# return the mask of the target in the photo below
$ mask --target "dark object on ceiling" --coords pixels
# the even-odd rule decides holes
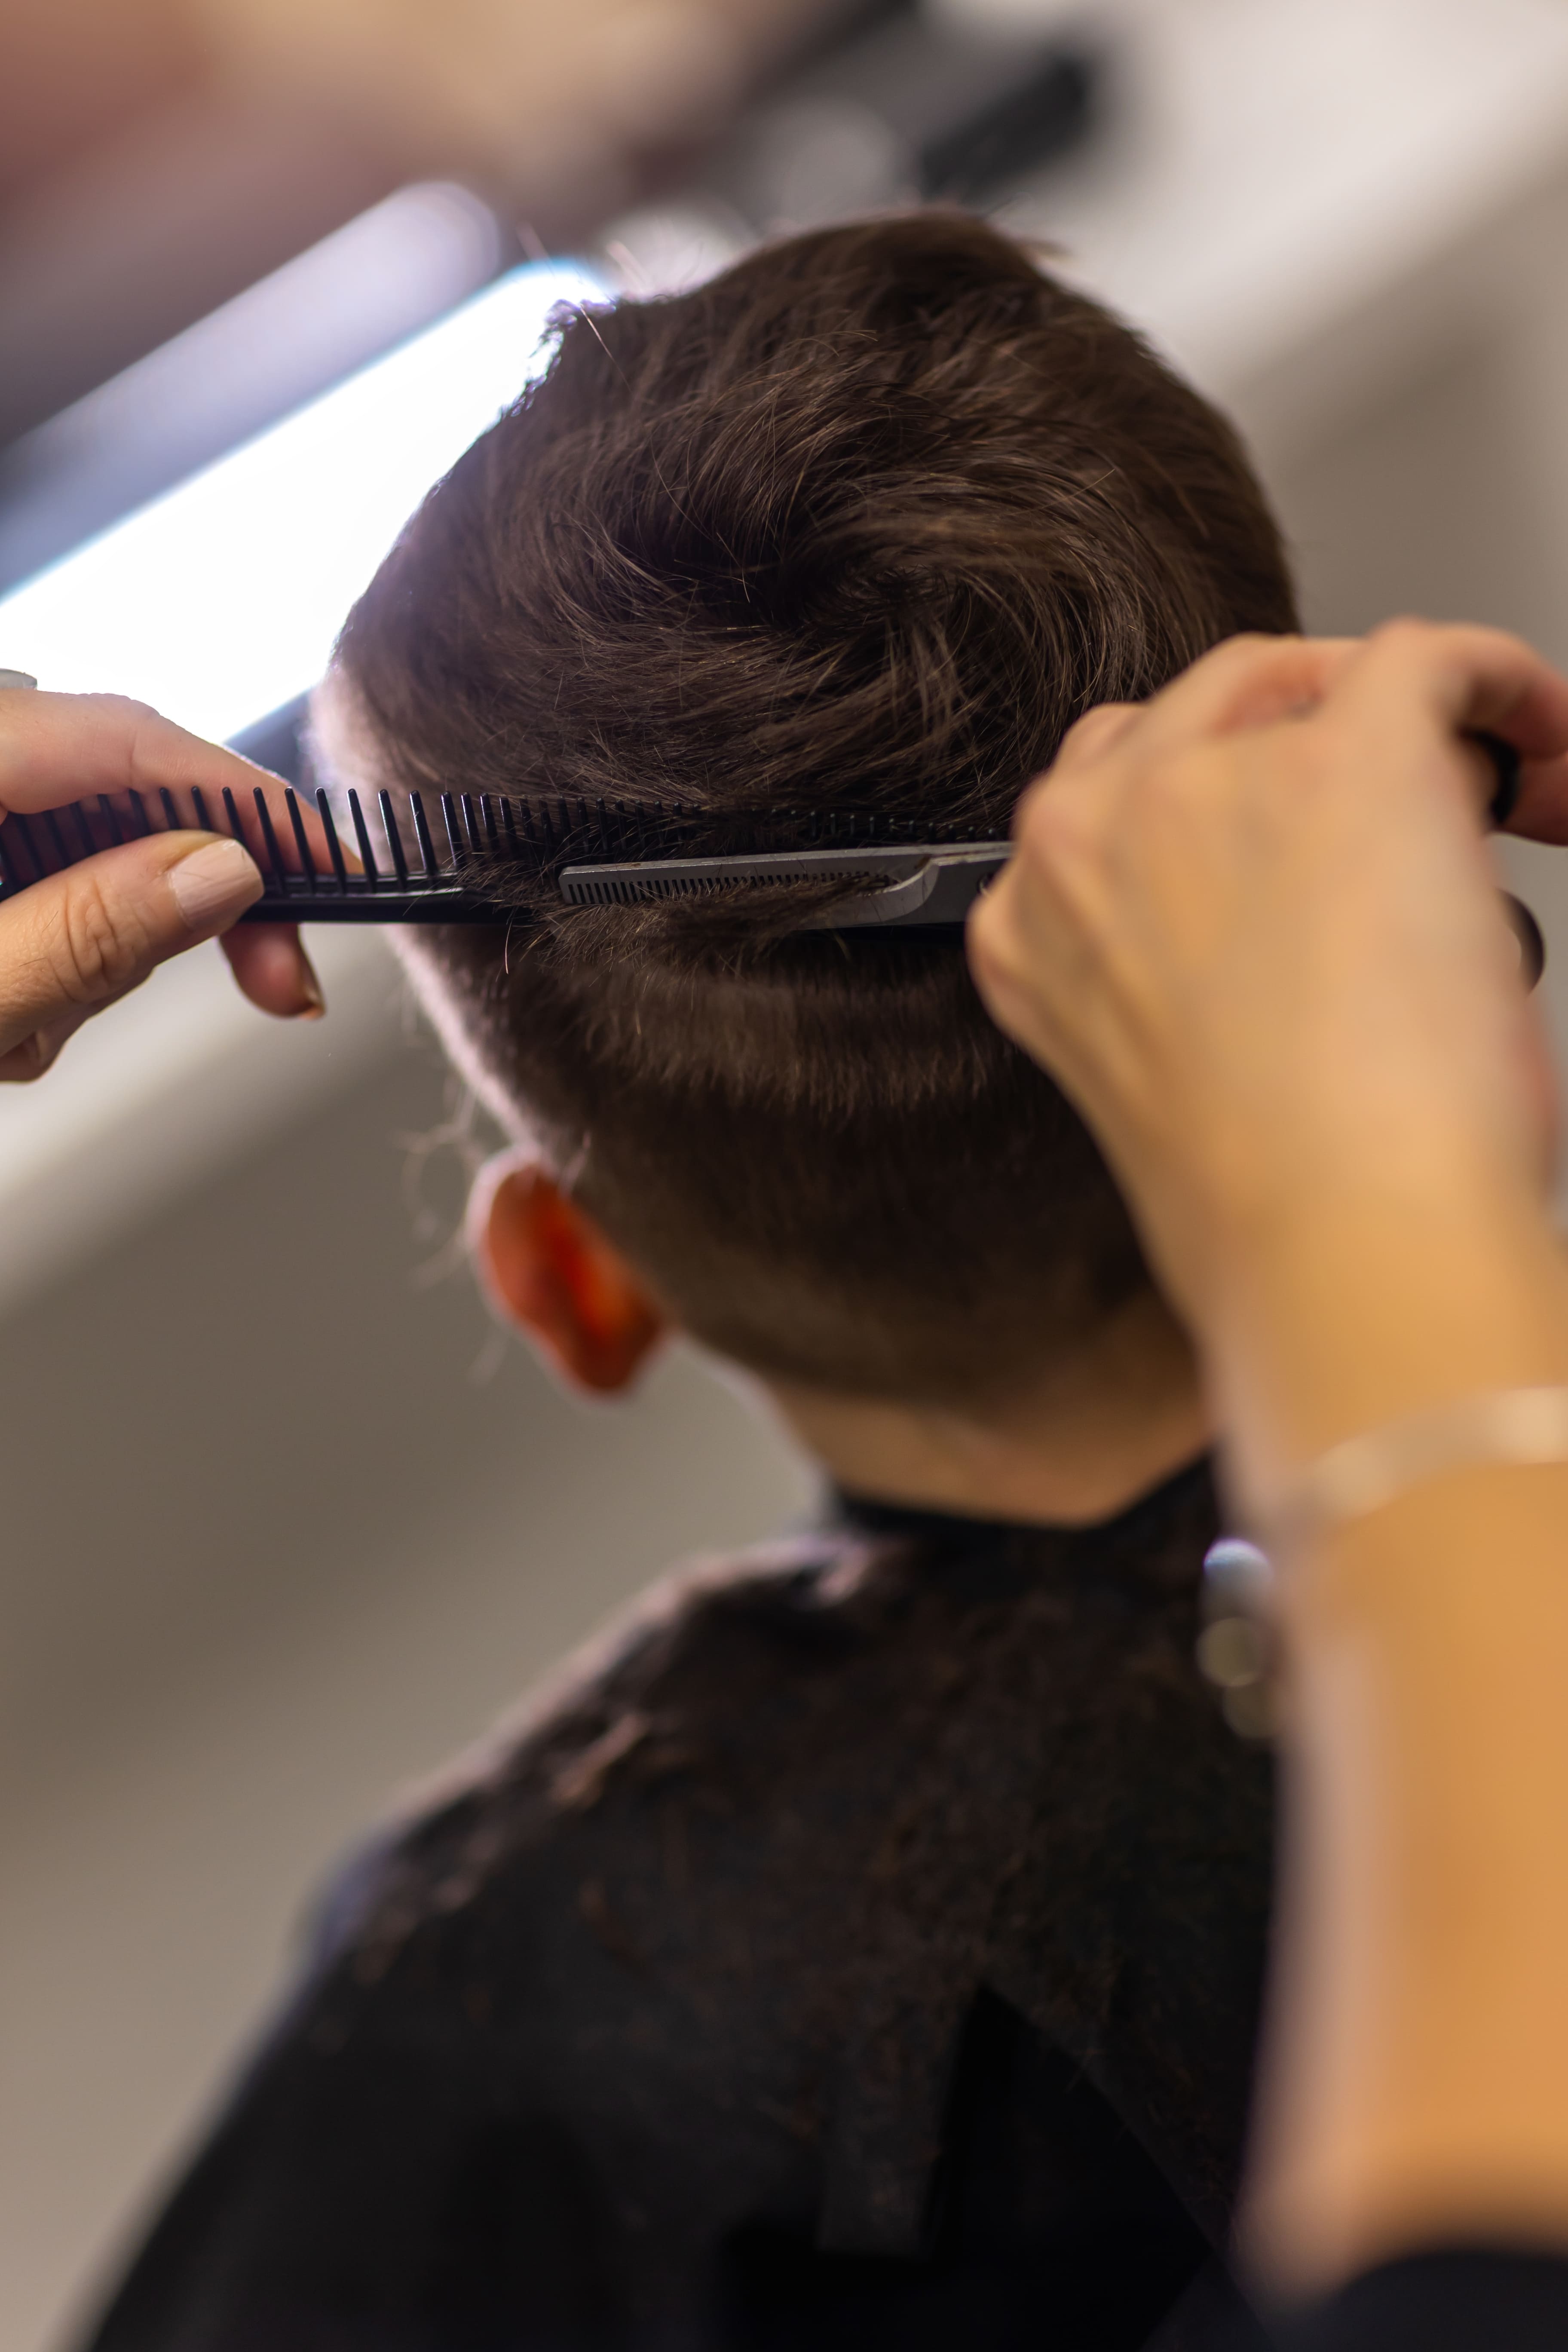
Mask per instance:
[[[1076,148],[1094,128],[1101,83],[1100,63],[1086,49],[1065,46],[1048,50],[1022,81],[1011,85],[951,130],[930,140],[919,154],[919,189],[924,198],[973,202],[1002,184],[1035,171]]]
[[[890,11],[787,79],[744,114],[700,178],[703,184],[760,234],[808,226],[906,202],[941,200],[976,205],[1076,152],[1097,129],[1104,112],[1110,62],[1104,47],[1088,35],[1070,30],[1025,37],[974,33],[931,22],[908,5]]]

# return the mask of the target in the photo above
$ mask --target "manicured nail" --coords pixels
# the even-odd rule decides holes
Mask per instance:
[[[302,945],[298,950],[301,994],[305,1000],[295,1018],[319,1019],[326,1015],[326,1003],[321,982]]]
[[[259,897],[263,885],[258,866],[240,843],[223,839],[196,851],[170,869],[169,882],[183,918],[192,932],[210,933],[223,929]]]

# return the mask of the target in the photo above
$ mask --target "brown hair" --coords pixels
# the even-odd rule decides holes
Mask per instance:
[[[433,492],[347,623],[338,657],[381,774],[415,786],[679,801],[696,810],[876,808],[939,830],[1005,833],[1015,798],[1087,707],[1146,695],[1226,635],[1298,625],[1279,536],[1233,431],[1126,328],[977,220],[935,212],[811,233],[758,252],[692,293],[568,315],[550,369]],[[839,1391],[953,1400],[1043,1370],[1147,1279],[1124,1209],[1085,1129],[1058,1090],[990,1026],[972,990],[956,935],[789,934],[773,902],[569,909],[547,887],[526,893],[510,933],[450,929],[414,939],[407,952],[491,1098],[541,1131],[587,1206],[694,1333],[754,1368]]]

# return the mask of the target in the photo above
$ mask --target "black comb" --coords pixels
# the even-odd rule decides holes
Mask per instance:
[[[744,814],[561,795],[377,792],[373,808],[356,790],[339,796],[305,789],[304,695],[233,739],[232,747],[283,780],[281,828],[272,795],[255,788],[247,809],[226,788],[217,805],[195,788],[187,817],[168,791],[106,796],[30,817],[13,813],[0,827],[0,904],[34,882],[135,835],[194,824],[243,840],[260,864],[266,887],[243,921],[498,924],[517,909],[520,881],[550,877],[569,905],[629,904],[808,879],[876,884],[802,917],[798,929],[955,928],[1012,852],[1005,840],[931,836],[927,829],[878,812],[773,809]],[[1520,787],[1520,754],[1501,739],[1478,730],[1469,738],[1489,755],[1498,780],[1489,815],[1500,827],[1511,814]],[[1544,970],[1545,944],[1531,911],[1504,891],[1526,984],[1533,988]],[[20,672],[3,672],[4,684],[32,685]]]
[[[259,863],[266,888],[244,921],[490,924],[505,921],[520,902],[519,884],[547,877],[569,905],[616,904],[713,894],[798,879],[876,884],[804,917],[800,928],[952,928],[1011,853],[1007,842],[925,838],[911,823],[876,812],[770,810],[742,814],[573,796],[378,791],[374,796],[308,789],[300,733],[305,697],[234,739],[233,747],[283,779],[281,791],[193,794],[188,815],[168,792],[124,793],[29,817],[13,814],[0,828],[0,902],[39,879],[130,836],[191,824],[243,840]]]

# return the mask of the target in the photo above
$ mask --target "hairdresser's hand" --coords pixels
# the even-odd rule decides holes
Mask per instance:
[[[1491,631],[1397,623],[1362,642],[1241,639],[1217,649],[1147,705],[1090,713],[1020,807],[1016,857],[973,917],[970,945],[977,982],[997,1020],[1057,1075],[1087,1117],[1116,1171],[1167,1287],[1211,1355],[1228,1345],[1226,1316],[1284,1265],[1304,1290],[1360,1278],[1373,1234],[1380,1253],[1423,1230],[1428,1252],[1450,1255],[1450,1239],[1536,1224],[1550,1154],[1551,1088],[1537,1014],[1524,993],[1479,821],[1495,779],[1460,730],[1491,729],[1525,754],[1524,787],[1512,828],[1552,840],[1568,837],[1568,684],[1521,642]],[[1337,1382],[1352,1426],[1382,1407]],[[1339,1226],[1357,1238],[1333,1254]]]
[[[261,926],[228,930],[263,889],[259,869],[240,845],[195,829],[155,834],[108,850],[30,887],[0,907],[0,1081],[28,1080],[44,1072],[84,1020],[135,988],[161,962],[219,933],[244,992],[259,1007],[282,1017],[307,1016],[322,1009],[320,991],[292,927]],[[236,754],[188,734],[145,707],[116,697],[73,696],[0,689],[0,814],[41,812],[94,795],[167,788],[177,800],[194,784],[216,797],[227,784],[248,797],[259,772]]]

